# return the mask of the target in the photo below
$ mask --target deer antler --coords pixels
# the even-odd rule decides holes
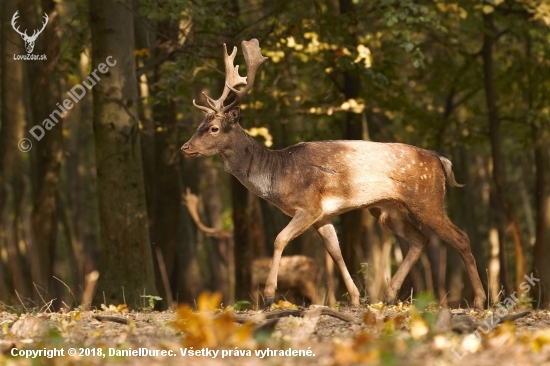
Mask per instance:
[[[219,99],[215,100],[204,93],[208,103],[211,108],[197,105],[193,99],[194,106],[208,113],[223,113],[239,103],[246,94],[252,89],[254,82],[256,73],[261,64],[267,60],[267,57],[262,56],[257,38],[251,40],[242,42],[242,48],[247,69],[247,77],[240,76],[238,71],[239,67],[233,64],[237,51],[237,47],[234,47],[230,56],[227,52],[227,48],[225,44],[223,45],[224,49],[224,60],[226,77],[225,78],[225,84],[223,92]],[[224,107],[224,103],[231,91],[236,94],[235,99],[228,105]],[[245,85],[244,89],[239,91],[235,88],[240,85]]]
[[[18,11],[18,9],[15,14],[13,16],[11,22],[11,24],[14,30],[23,37],[29,38],[28,37],[27,33],[26,35],[26,30],[23,32],[19,31],[19,26],[17,26],[17,29],[15,23],[17,18],[19,18]]]
[[[217,237],[227,237],[231,235],[225,231],[212,228],[208,227],[201,221],[198,210],[199,201],[199,197],[192,193],[187,187],[186,192],[183,196],[183,202],[187,207],[190,215],[195,223],[205,234]]]

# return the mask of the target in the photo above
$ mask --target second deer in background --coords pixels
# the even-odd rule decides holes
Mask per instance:
[[[278,282],[278,287],[285,299],[299,305],[319,304],[324,301],[319,296],[320,269],[318,264],[313,258],[303,255],[294,255],[290,256],[282,256],[280,264]],[[207,235],[219,239],[220,245],[225,242],[225,246],[232,249],[232,232],[208,227],[201,221],[199,213],[199,198],[188,189],[184,196],[184,201],[193,220],[199,229]],[[260,294],[268,277],[272,261],[270,257],[254,258],[252,264],[252,286],[250,293],[255,306],[258,307],[261,299]],[[228,267],[233,268],[232,255],[221,255],[224,261]],[[232,276],[232,272],[230,269],[230,276]]]

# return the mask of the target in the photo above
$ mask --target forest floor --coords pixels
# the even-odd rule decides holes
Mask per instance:
[[[206,296],[198,301],[199,312],[183,305],[177,311],[157,312],[141,312],[125,311],[124,306],[104,308],[100,311],[47,312],[28,314],[17,314],[10,311],[0,311],[0,365],[82,365],[200,365],[342,365],[365,364],[396,365],[550,365],[550,312],[538,310],[529,312],[515,309],[506,314],[496,308],[483,311],[456,309],[451,311],[438,309],[435,305],[417,303],[386,306],[379,304],[331,309],[324,307],[299,308],[289,303],[281,302],[269,312],[238,312],[230,307],[223,310],[217,309],[214,305],[217,299]],[[144,357],[145,353],[158,352],[158,355]]]

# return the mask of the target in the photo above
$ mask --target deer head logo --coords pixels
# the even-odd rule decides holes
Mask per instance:
[[[32,53],[35,45],[35,42],[39,34],[43,31],[47,24],[49,19],[47,14],[45,12],[44,16],[44,20],[41,30],[34,30],[32,36],[27,35],[27,29],[23,32],[19,31],[19,27],[15,24],[16,20],[19,16],[17,10],[16,13],[13,15],[11,23],[13,28],[16,32],[20,34],[25,43],[25,48],[28,53]]]

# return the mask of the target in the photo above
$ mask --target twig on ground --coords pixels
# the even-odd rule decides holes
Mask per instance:
[[[486,327],[487,325],[486,321],[474,321],[473,318],[468,315],[456,315],[452,317],[450,324],[451,330],[461,334],[466,334],[474,332],[477,328],[482,327]],[[522,317],[529,315],[532,311],[525,311],[515,314],[507,315],[501,318],[497,318],[498,320],[498,324],[508,321],[514,321]]]
[[[171,288],[165,264],[163,257],[162,252],[158,246],[155,252],[159,266],[160,274],[161,272],[161,277],[166,294],[167,304],[169,308],[173,309],[176,307],[173,301]]]
[[[531,312],[529,309],[528,311],[524,311],[516,314],[513,314],[505,316],[501,319],[502,322],[507,321],[514,321],[522,317],[529,315]]]
[[[44,305],[40,310],[40,312],[48,312],[49,310],[50,314],[52,312],[50,308],[51,308],[52,305],[54,300],[56,300],[56,298],[54,298]]]
[[[129,321],[128,319],[112,316],[92,315],[92,319],[93,318],[99,321],[108,321],[122,324],[129,325]]]
[[[266,320],[278,319],[289,316],[300,317],[309,316],[307,317],[325,315],[337,318],[344,321],[355,324],[362,324],[361,320],[352,316],[344,314],[329,308],[316,308],[311,310],[289,309],[263,313],[251,316],[235,315],[234,318],[236,322],[241,323],[251,322],[256,323]]]
[[[15,292],[22,305],[26,312],[26,313],[30,313],[29,312],[22,300],[17,291],[16,289]]]
[[[39,285],[38,287],[34,281],[33,280],[33,284],[35,288],[35,289],[39,295],[39,296],[45,305],[46,306],[48,311],[50,307],[52,303],[53,302],[50,302],[50,306],[48,306],[47,307],[48,304],[40,293],[38,289]]]
[[[61,283],[66,287],[73,298],[75,304],[78,304],[74,295],[74,294],[68,285],[63,281],[55,276],[51,276],[55,279]]]

